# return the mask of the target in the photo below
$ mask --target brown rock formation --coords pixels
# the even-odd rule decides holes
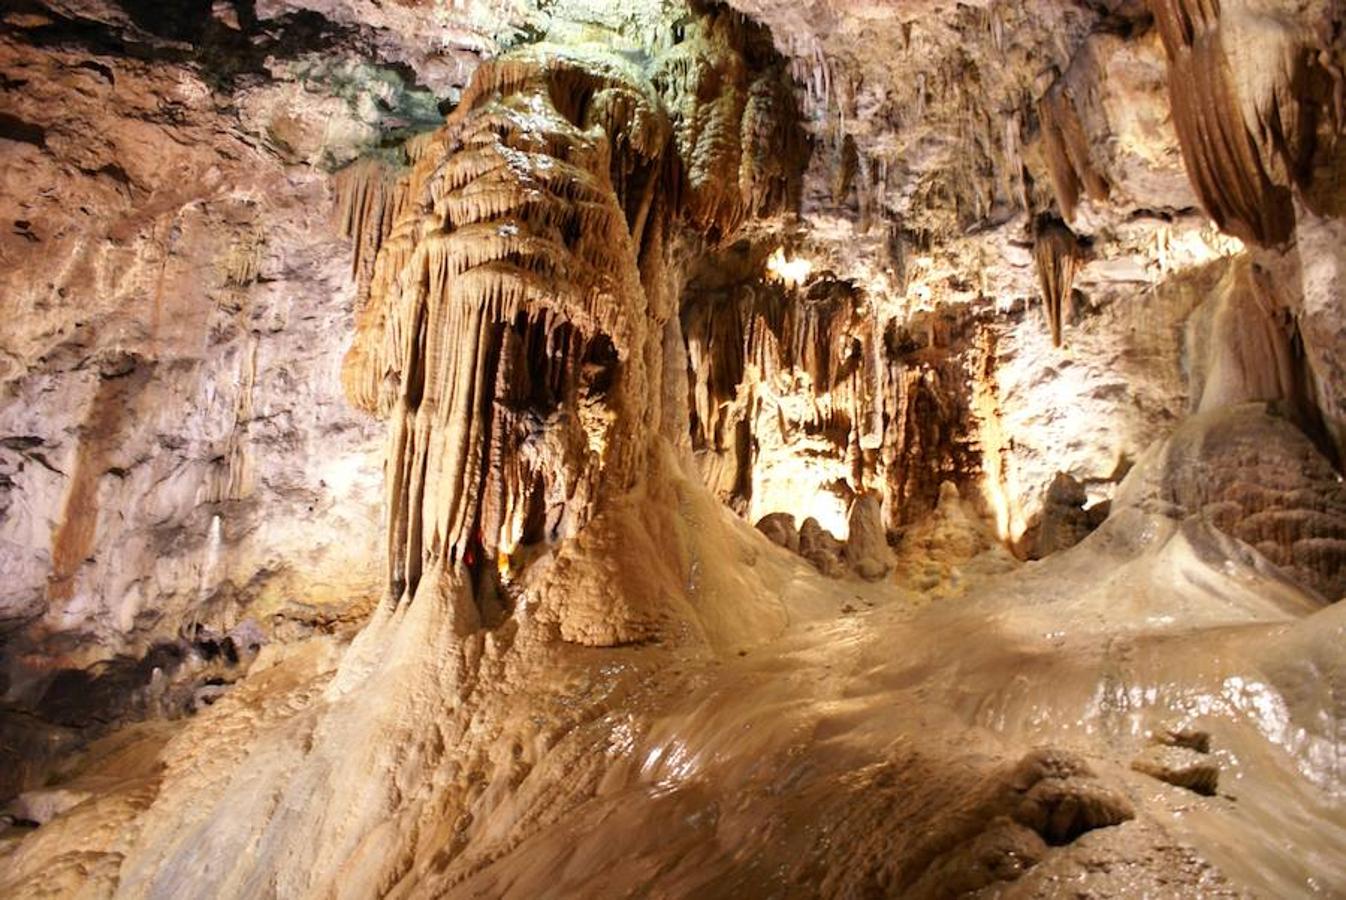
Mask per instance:
[[[1295,220],[1291,189],[1307,186],[1320,116],[1335,114],[1327,108],[1328,74],[1317,54],[1312,29],[1316,12],[1297,21],[1244,2],[1209,4],[1180,0],[1156,0],[1150,4],[1169,59],[1170,95],[1189,177],[1206,210],[1218,224],[1244,240],[1264,245],[1284,244],[1291,238]]]
[[[1059,347],[1062,342],[1063,321],[1068,308],[1077,269],[1080,261],[1081,249],[1073,232],[1061,222],[1048,217],[1039,219],[1035,224],[1033,253],[1037,268],[1044,310],[1050,328],[1053,345]]]
[[[1100,0],[1086,4],[843,0],[404,2],[329,0],[155,4],[137,0],[26,0],[0,15],[0,894],[7,896],[948,896],[966,893],[1223,896],[1344,892],[1341,758],[1346,710],[1346,504],[1340,479],[1346,398],[1340,4],[1315,0]]]
[[[1301,583],[1333,601],[1346,594],[1346,491],[1337,472],[1299,429],[1261,404],[1241,404],[1193,416],[1145,455],[1120,488],[1115,506],[1151,508],[1173,516],[1201,516],[1225,532],[1246,542]]]
[[[771,71],[750,75],[745,60],[763,51],[739,17],[718,12],[696,20],[694,36],[662,57],[652,78],[610,50],[537,45],[481,66],[442,130],[409,146],[414,165],[399,181],[366,163],[342,176],[341,219],[355,240],[357,277],[370,249],[379,253],[343,377],[352,403],[390,418],[389,496],[390,600],[409,603],[424,581],[433,592],[447,590],[460,568],[470,570],[480,616],[489,623],[500,614],[498,576],[510,573],[516,549],[573,536],[594,516],[600,485],[614,497],[633,486],[646,463],[658,413],[660,371],[649,368],[668,312],[649,302],[643,282],[659,276],[664,231],[680,218],[727,236],[746,218],[787,203],[798,157],[774,151],[793,130],[792,103]]]

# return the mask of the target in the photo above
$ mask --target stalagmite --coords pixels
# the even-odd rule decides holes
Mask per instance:
[[[849,0],[305,0],[178,3],[24,0],[0,17],[0,898],[724,898],[1346,896],[1346,494],[1341,451],[1346,430],[1346,0],[1096,0],[1028,3]]]

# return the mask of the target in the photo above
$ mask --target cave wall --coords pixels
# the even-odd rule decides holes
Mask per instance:
[[[821,0],[807,4],[735,3],[770,26],[797,76],[815,152],[799,224],[782,239],[830,276],[856,286],[877,320],[907,321],[919,309],[976,310],[951,315],[992,322],[977,342],[997,356],[976,385],[958,387],[975,414],[950,431],[978,432],[983,502],[1004,537],[1017,544],[1032,529],[1058,471],[1086,485],[1090,503],[1105,501],[1135,459],[1193,409],[1277,396],[1329,457],[1339,457],[1339,400],[1334,380],[1339,333],[1329,310],[1338,261],[1331,198],[1339,188],[1338,109],[1329,97],[1339,66],[1331,5],[1283,6],[1113,3],[1027,12],[999,2],[975,10],[932,1],[909,8],[873,7],[857,17],[845,5]],[[1243,276],[1268,286],[1240,314],[1227,311],[1250,294],[1234,285]],[[840,452],[830,453],[831,471],[848,471]]]
[[[76,3],[25,3],[0,13],[0,154],[0,305],[9,324],[0,337],[0,725],[5,737],[5,794],[40,776],[46,756],[86,739],[111,720],[191,713],[244,674],[259,645],[357,629],[387,589],[384,486],[385,429],[346,398],[340,372],[361,301],[362,279],[352,275],[337,169],[361,157],[386,157],[409,136],[435,126],[457,102],[481,59],[546,30],[620,26],[669,42],[671,13],[659,2],[621,11],[584,3],[573,16],[565,4],[461,5],[449,13],[429,6],[276,2],[160,5],[90,0]]]
[[[6,700],[31,708],[58,703],[57,673],[88,671],[101,686],[88,701],[121,704],[148,686],[155,665],[171,671],[200,634],[222,635],[245,624],[266,641],[356,626],[381,592],[382,432],[343,399],[338,372],[356,301],[343,241],[331,222],[330,169],[439,117],[437,97],[450,93],[452,66],[428,76],[444,78],[433,92],[417,80],[387,30],[289,6],[186,5],[167,12],[133,4],[81,3],[7,9],[0,24],[0,67],[3,71],[0,304],[8,322],[0,346],[0,631]]]

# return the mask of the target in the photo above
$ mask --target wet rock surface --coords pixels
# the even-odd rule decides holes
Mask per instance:
[[[1131,767],[1137,771],[1178,787],[1185,788],[1199,794],[1210,796],[1217,792],[1219,779],[1219,765],[1207,755],[1187,747],[1159,746],[1149,748],[1132,761]]]
[[[1280,896],[1341,892],[1344,655],[1343,372],[1340,9],[1328,2],[866,3],[814,0],[488,2],[23,0],[0,11],[0,729],[0,895],[14,896],[434,896]]]

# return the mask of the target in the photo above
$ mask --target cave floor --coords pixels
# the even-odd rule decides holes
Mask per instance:
[[[415,847],[377,892],[400,896],[945,896],[974,890],[1018,896],[1212,896],[1330,894],[1346,888],[1338,706],[1327,676],[1342,666],[1343,612],[1314,606],[1273,577],[1214,552],[1202,530],[1122,521],[1055,559],[969,580],[957,598],[819,576],[781,551],[763,549],[759,566],[774,576],[789,624],[740,629],[713,650],[672,640],[601,649],[552,644],[543,652],[514,653],[527,638],[526,622],[501,648],[502,677],[444,706],[439,750],[420,762],[423,783],[406,780],[424,732],[408,724],[398,733],[362,714],[359,726],[333,727],[356,648],[326,637],[279,652],[227,697],[193,719],[133,725],[100,742],[68,767],[54,788],[89,798],[37,832],[9,832],[0,855],[13,863],[20,895],[41,859],[105,871],[107,893],[157,896],[203,867],[221,869],[219,893],[233,893],[276,863],[267,850],[219,864],[249,827],[227,823],[257,812],[252,792],[272,797],[248,841],[263,848],[287,805],[306,822],[361,800],[313,793],[350,789],[332,748],[313,744],[324,728],[392,746],[392,756],[369,750],[403,791],[388,804],[386,825]],[[317,768],[326,773],[287,802],[275,780]],[[1132,768],[1141,759],[1159,759],[1182,787]],[[309,882],[270,882],[269,894],[322,893]],[[350,872],[360,867],[361,850],[332,865]],[[366,630],[411,629],[409,623],[374,622]],[[190,825],[176,845],[161,832]]]

